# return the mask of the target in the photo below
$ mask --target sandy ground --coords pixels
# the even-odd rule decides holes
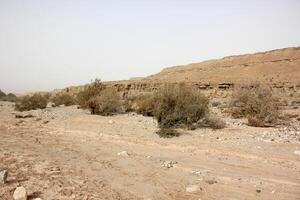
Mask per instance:
[[[295,128],[255,128],[246,126],[242,120],[235,120],[224,117],[228,127],[222,130],[201,129],[193,131],[185,131],[181,137],[167,139],[159,138],[155,133],[158,125],[154,119],[133,114],[126,114],[109,117],[94,116],[83,110],[72,107],[49,108],[45,110],[34,111],[30,112],[35,117],[22,119],[15,117],[16,112],[10,103],[0,102],[0,169],[8,170],[8,182],[4,185],[0,185],[0,200],[12,199],[12,195],[15,188],[20,185],[25,187],[29,194],[29,200],[39,196],[45,200],[64,199],[145,199],[149,200],[162,199],[197,199],[205,200],[209,199],[236,200],[264,199],[291,200],[300,199],[300,129]],[[169,168],[163,165],[168,161],[174,161],[173,166]],[[125,150],[128,155],[117,154]]]

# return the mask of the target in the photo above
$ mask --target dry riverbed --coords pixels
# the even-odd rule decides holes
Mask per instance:
[[[45,200],[66,199],[90,200],[95,199],[194,199],[209,200],[213,199],[232,200],[260,199],[293,200],[300,199],[300,125],[294,122],[293,126],[276,128],[256,128],[247,126],[243,120],[235,120],[223,115],[228,127],[222,130],[200,129],[193,131],[183,131],[183,135],[179,137],[168,139],[159,138],[155,133],[157,129],[157,124],[155,120],[149,117],[144,117],[133,113],[107,117],[91,115],[86,111],[78,109],[74,106],[69,107],[49,108],[42,110],[26,112],[21,114],[13,110],[13,104],[0,101],[0,170],[8,170],[8,175],[6,184],[0,184],[0,200],[12,199],[15,188],[19,186],[25,186],[30,200],[39,197]],[[23,117],[28,114],[28,118],[15,118],[19,114]]]

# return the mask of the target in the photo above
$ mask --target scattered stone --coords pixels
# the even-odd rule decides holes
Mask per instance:
[[[191,193],[196,192],[202,190],[202,188],[198,185],[190,185],[186,187],[186,192]]]
[[[115,122],[113,120],[109,120],[108,122],[109,124],[113,124]]]
[[[127,151],[123,151],[116,154],[119,156],[129,156],[129,155]]]
[[[176,161],[164,161],[163,163],[163,167],[169,168],[173,167],[174,164],[178,164],[177,163]]]
[[[299,150],[295,150],[297,151],[294,151],[294,155],[295,154],[300,156],[300,151]]]
[[[49,108],[54,107],[56,105],[52,102],[49,102],[46,107]]]
[[[21,187],[17,187],[15,191],[14,190],[13,199],[16,200],[27,200],[27,194],[26,190],[22,185]]]
[[[6,170],[2,170],[4,171],[0,171],[0,183],[5,184],[7,179],[8,173]]]

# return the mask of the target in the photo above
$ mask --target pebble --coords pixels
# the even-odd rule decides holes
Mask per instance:
[[[174,164],[178,164],[177,163],[176,161],[164,161],[163,163],[163,167],[169,168],[173,167]]]
[[[109,124],[113,124],[115,122],[113,120],[109,120],[108,122]]]
[[[201,190],[201,187],[198,185],[190,185],[186,187],[186,192],[191,193],[196,192]]]
[[[1,171],[0,172],[0,183],[5,184],[7,180],[8,172],[5,170]]]
[[[27,200],[27,194],[26,190],[22,185],[21,187],[17,187],[15,191],[14,190],[13,199],[16,200]]]
[[[296,150],[295,152],[294,150],[294,154],[299,155],[300,157],[300,151]]]
[[[119,156],[129,156],[129,155],[127,151],[123,151],[116,154]]]

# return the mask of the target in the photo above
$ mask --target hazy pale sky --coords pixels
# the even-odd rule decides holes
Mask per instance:
[[[175,65],[186,64],[236,54],[255,52],[300,45],[300,0],[212,0],[208,1],[200,0],[82,0],[0,0],[0,88],[6,92],[18,92],[48,90],[86,83],[97,77],[103,80],[116,80],[139,76],[145,76],[159,72],[162,68]]]

